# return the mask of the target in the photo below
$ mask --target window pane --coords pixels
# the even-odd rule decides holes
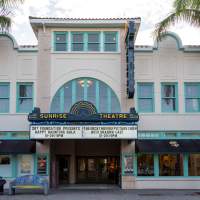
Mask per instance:
[[[189,112],[196,112],[200,111],[200,99],[186,99],[186,111]]]
[[[9,97],[9,86],[7,85],[0,85],[0,99],[2,97],[7,98],[5,97]]]
[[[98,43],[99,41],[99,34],[97,33],[88,33],[88,43]]]
[[[162,99],[162,111],[165,112],[175,112],[176,110],[176,99],[170,99],[166,98],[168,99]]]
[[[11,177],[12,175],[12,169],[11,160],[9,155],[0,155],[0,176],[3,177]]]
[[[19,85],[19,97],[27,97],[31,98],[32,96],[32,85]]]
[[[200,154],[191,154],[190,153],[188,162],[189,168],[189,176],[200,176]]]
[[[83,43],[84,39],[83,41],[83,33],[75,33],[77,34],[73,34],[72,40],[73,38],[73,43]]]
[[[54,106],[51,106],[51,113],[60,113],[61,112],[60,109],[60,97],[59,92],[57,92],[52,101],[52,105]]]
[[[0,113],[5,113],[9,112],[9,99],[0,99]]]
[[[116,43],[117,42],[116,39],[116,33],[105,33],[105,43]]]
[[[116,49],[116,44],[105,44],[105,51],[116,51],[117,47]]]
[[[56,43],[59,42],[57,43],[61,42],[64,42],[65,44],[66,40],[66,34],[58,34],[57,32],[56,37]]]
[[[87,79],[86,81],[87,87],[87,100],[95,105],[96,101],[96,92],[95,81],[91,79]]]
[[[162,97],[176,97],[175,90],[175,85],[163,85],[162,88]]]
[[[111,112],[116,113],[120,112],[120,108],[119,110],[120,107],[118,99],[114,93],[112,91],[111,96]]]
[[[101,83],[99,85],[100,101],[100,107],[99,105],[100,111],[98,112],[104,112],[102,113],[106,112],[105,113],[109,111],[107,109],[108,105],[107,107],[108,102],[107,95],[107,88],[105,84]]]
[[[77,102],[83,100],[84,100],[84,83],[85,79],[78,79],[76,82],[76,100]]]
[[[33,100],[31,99],[25,99],[21,98],[20,100],[19,98],[19,104],[18,105],[19,107],[18,108],[20,112],[31,112],[32,110],[33,104]]]
[[[69,112],[72,105],[72,84],[71,82],[64,85],[64,110],[65,112]]]
[[[46,175],[47,173],[47,156],[43,155],[39,155],[37,159],[37,174],[42,175]]]
[[[153,97],[153,85],[151,84],[148,84],[144,85],[139,85],[138,96],[140,98],[144,98]]]
[[[154,176],[154,163],[153,154],[141,154],[137,156],[137,170],[138,176]]]
[[[186,85],[186,97],[191,97],[189,98],[196,97],[200,97],[200,85]]]
[[[66,51],[67,50],[66,45],[65,43],[59,43],[55,44],[55,46],[56,49],[54,50],[59,51]]]
[[[88,51],[99,51],[99,44],[98,43],[96,44],[88,44]]]
[[[152,99],[138,99],[138,103],[139,111],[142,112],[153,112],[153,104]]]
[[[163,154],[159,156],[159,175],[162,176],[183,176],[183,155],[179,154]]]
[[[83,51],[84,49],[84,44],[80,43],[81,44],[77,43],[78,44],[74,43],[72,46],[72,50],[75,51]]]

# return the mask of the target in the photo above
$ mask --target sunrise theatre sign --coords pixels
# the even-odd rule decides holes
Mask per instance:
[[[31,123],[30,128],[30,138],[33,139],[137,139],[137,122],[139,118],[134,108],[130,110],[130,113],[97,113],[96,107],[92,103],[85,101],[80,101],[73,105],[69,113],[40,113],[40,108],[35,108],[32,113],[29,114],[28,119]]]

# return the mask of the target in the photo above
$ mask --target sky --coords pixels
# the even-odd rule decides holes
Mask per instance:
[[[29,21],[29,16],[41,17],[63,17],[86,18],[99,18],[132,17],[141,17],[141,25],[137,37],[136,41],[136,45],[154,45],[152,34],[156,24],[167,16],[173,9],[172,5],[174,0],[25,0],[24,4],[19,6],[19,8],[13,11],[12,20],[13,21],[12,25],[11,32],[16,39],[19,45],[37,45],[37,40],[31,28]],[[177,33],[180,37],[184,45],[200,45],[200,28],[191,27],[189,24],[183,23],[181,22],[170,28],[170,31]]]

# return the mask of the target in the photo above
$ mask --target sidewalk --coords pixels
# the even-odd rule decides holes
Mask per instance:
[[[105,189],[107,190],[102,189],[98,190],[94,189],[86,189],[82,190],[72,189],[59,189],[57,190],[50,190],[50,192],[48,196],[44,196],[40,191],[18,191],[16,195],[12,196],[7,195],[7,191],[5,192],[6,194],[0,196],[0,200],[43,200],[41,199],[48,200],[103,200],[199,200],[200,198],[200,191],[196,190],[132,190],[110,189]]]

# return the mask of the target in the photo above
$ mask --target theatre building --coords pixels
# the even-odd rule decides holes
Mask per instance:
[[[6,188],[10,181],[19,176],[36,174],[48,179],[51,188],[67,187],[73,184],[106,184],[115,185],[125,189],[163,188],[168,189],[200,189],[200,54],[200,46],[184,46],[179,36],[173,33],[167,33],[165,38],[159,43],[155,42],[153,46],[135,46],[141,18],[82,19],[68,18],[44,18],[30,17],[30,24],[38,42],[38,46],[20,46],[12,35],[8,33],[0,33],[0,175],[7,180]]]

